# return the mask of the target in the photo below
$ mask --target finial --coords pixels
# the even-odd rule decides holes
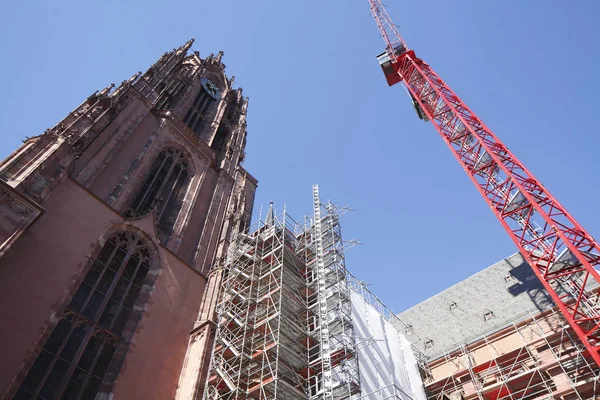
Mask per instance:
[[[131,77],[128,81],[128,83],[132,83],[140,76],[142,72],[140,71],[139,71]]]
[[[109,93],[115,86],[114,82],[113,84],[112,82],[110,85],[102,90],[98,93],[98,96],[103,96]]]
[[[217,55],[215,61],[217,63],[221,63],[222,58],[224,54],[224,51],[220,50]]]
[[[229,87],[232,88],[235,80],[235,76],[232,75],[231,78],[230,77],[228,84],[229,82]]]
[[[182,45],[182,50],[183,52],[187,52],[194,42],[195,40],[196,39],[192,38],[191,39],[187,41],[184,45],[183,47]]]

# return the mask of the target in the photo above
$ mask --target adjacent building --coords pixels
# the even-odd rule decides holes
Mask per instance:
[[[489,267],[398,315],[403,331],[426,357],[422,372],[428,400],[496,400],[537,399],[583,400],[600,398],[600,370],[554,305],[552,300],[521,255],[517,253]],[[597,297],[591,293],[581,301],[587,301],[590,307],[598,308]]]

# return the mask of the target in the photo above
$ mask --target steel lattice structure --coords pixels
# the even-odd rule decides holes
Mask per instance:
[[[378,58],[389,85],[403,82],[411,97],[415,108],[420,118],[432,123],[530,265],[596,363],[600,366],[600,307],[597,289],[600,285],[600,276],[595,268],[600,264],[600,247],[592,237],[474,113],[464,103],[434,71],[428,64],[416,56],[414,51],[408,48],[380,0],[369,0],[371,10],[386,45],[386,52],[381,54]]]

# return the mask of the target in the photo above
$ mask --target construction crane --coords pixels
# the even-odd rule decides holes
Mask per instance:
[[[600,275],[596,269],[600,263],[600,247],[594,239],[569,213],[497,137],[433,70],[426,62],[416,56],[414,51],[407,46],[380,0],[369,0],[370,9],[386,45],[386,50],[377,57],[389,86],[399,83],[404,84],[419,118],[431,122],[439,133],[533,270],[593,359],[600,367]]]

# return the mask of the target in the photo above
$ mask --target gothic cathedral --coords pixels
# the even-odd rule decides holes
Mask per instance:
[[[221,278],[221,265],[232,238],[249,227],[257,181],[241,166],[245,156],[247,99],[226,75],[221,53],[201,59],[198,52],[191,52],[192,39],[183,46],[165,54],[144,73],[92,94],[55,126],[40,135],[27,138],[22,146],[0,163],[0,338],[0,398],[15,399],[76,400],[201,399],[214,335],[216,298]]]

